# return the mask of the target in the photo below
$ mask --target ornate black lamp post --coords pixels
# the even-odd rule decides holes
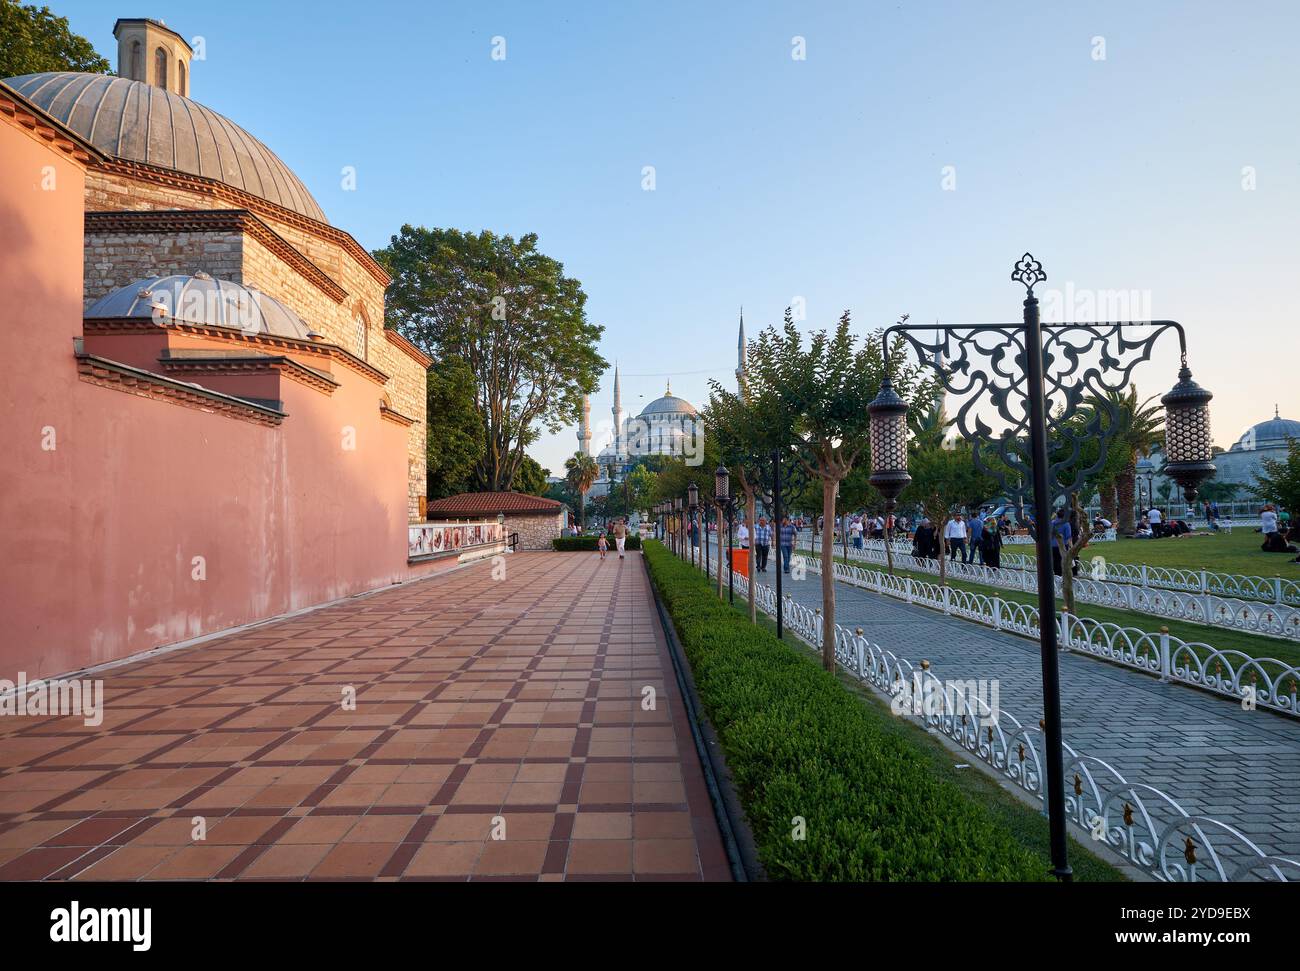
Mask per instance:
[[[689,521],[693,530],[698,530],[698,521],[699,503],[698,488],[695,483],[691,482],[688,487],[688,497]],[[698,544],[692,539],[691,548],[692,566],[698,565]]]
[[[891,336],[900,334],[922,362],[934,369],[945,389],[964,400],[957,414],[957,426],[972,446],[975,466],[995,478],[1020,503],[1032,492],[1036,539],[1048,813],[1054,874],[1064,882],[1071,879],[1067,848],[1051,516],[1055,496],[1075,491],[1106,462],[1106,445],[1116,425],[1115,407],[1105,393],[1127,389],[1135,365],[1149,359],[1155,341],[1168,329],[1177,332],[1181,350],[1179,381],[1161,400],[1166,406],[1167,471],[1191,503],[1202,481],[1214,473],[1208,407],[1212,395],[1194,383],[1187,367],[1185,332],[1176,321],[1128,321],[1041,325],[1034,287],[1047,278],[1040,263],[1026,253],[1013,270],[1012,279],[1026,288],[1022,323],[959,325],[893,325],[881,335],[887,373]],[[890,510],[907,482],[907,407],[886,379],[871,406],[872,484],[882,493]],[[1007,427],[998,436],[973,410],[986,396]],[[1099,440],[1098,458],[1089,468],[1077,468],[1082,440]],[[1066,427],[1080,413],[1087,417],[1082,427]],[[1096,366],[1083,362],[1090,353],[1100,358]],[[988,359],[983,369],[973,366],[975,358]],[[935,335],[931,341],[922,340],[919,331]],[[1049,457],[1049,435],[1057,453]]]
[[[773,472],[773,508],[772,531],[777,547],[775,564],[776,592],[776,619],[778,640],[783,639],[783,608],[782,577],[784,572],[781,554],[781,522],[782,518],[781,493],[781,456],[779,450],[772,450],[771,457]]]
[[[715,472],[715,499],[721,511],[725,511],[727,519],[727,534],[728,598],[729,603],[734,603],[734,571],[732,561],[733,556],[732,543],[733,519],[734,505],[729,492],[729,472],[725,466],[720,465]]]
[[[672,501],[674,516],[674,526],[675,548],[679,556],[683,556],[684,540],[684,527],[682,514],[683,504],[683,500],[680,496],[674,498]]]

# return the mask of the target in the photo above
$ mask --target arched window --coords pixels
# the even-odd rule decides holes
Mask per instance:
[[[183,96],[188,96],[187,85],[187,70],[184,61],[178,61],[178,71],[177,92]]]
[[[356,353],[363,359],[367,359],[368,345],[368,337],[366,320],[359,312],[354,319],[354,336],[356,348]]]
[[[141,42],[137,40],[132,43],[130,57],[129,77],[134,80],[144,80],[142,57],[142,49]]]
[[[155,50],[155,70],[156,76],[155,81],[156,85],[165,89],[167,88],[167,54],[165,49],[160,46]]]

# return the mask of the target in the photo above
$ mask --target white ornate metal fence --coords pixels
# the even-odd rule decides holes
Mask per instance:
[[[1074,594],[1080,602],[1300,642],[1300,606],[1232,598],[1208,589],[1225,589],[1230,581],[1258,581],[1257,590],[1272,585],[1263,577],[1241,577],[1197,571],[1175,571],[1108,563],[1081,574],[1074,581]],[[1021,556],[1007,556],[1007,566],[996,568],[950,560],[946,565],[946,575],[951,579],[1031,593],[1038,591],[1035,559]],[[910,545],[893,543],[895,566],[908,570],[938,575],[939,567],[936,559],[912,556]],[[836,548],[835,555],[860,563],[885,565],[888,559],[881,541],[862,547]],[[1280,581],[1276,588],[1280,597],[1291,596],[1292,581]],[[1129,577],[1154,581],[1142,584],[1129,583]],[[1055,579],[1055,593],[1060,596],[1060,578]]]
[[[1061,612],[1054,620],[1059,625],[1061,646],[1158,676],[1162,680],[1187,684],[1233,698],[1237,703],[1248,697],[1255,706],[1295,717],[1300,715],[1300,666],[1274,658],[1257,658],[1240,651],[1219,649],[1202,642],[1186,641],[1165,631],[1154,633]],[[833,572],[838,581],[1023,636],[1038,638],[1040,620],[1038,608],[989,594],[971,592],[836,561]],[[811,572],[820,573],[820,560],[804,556],[804,566]]]
[[[1065,742],[1066,806],[1069,822],[1091,840],[1102,841],[1127,862],[1154,879],[1167,882],[1300,881],[1300,861],[1268,854],[1242,832],[1219,820],[1186,812],[1174,799],[1155,787],[1131,782],[1105,761],[1083,754]],[[1042,729],[1025,723],[1003,708],[994,710],[980,700],[946,691],[927,660],[916,664],[868,640],[861,627],[851,631],[836,624],[835,660],[844,670],[894,700],[917,685],[935,701],[918,717],[927,727],[939,732],[1036,800],[1046,812]],[[820,611],[784,596],[783,611],[787,628],[812,648],[821,650],[822,630]],[[756,582],[754,590],[758,606],[771,616],[776,612],[776,593],[772,587]],[[748,597],[748,578],[738,573],[733,578],[738,595]]]
[[[1085,560],[1085,571],[1090,579],[1147,588],[1216,595],[1220,597],[1260,601],[1279,605],[1300,607],[1300,579],[1224,573],[1203,569],[1183,569],[1114,562],[1103,555]],[[1013,553],[1005,553],[1002,558],[1004,568],[1033,573],[1035,569],[1035,558]],[[892,545],[896,555],[910,555],[911,543],[895,540]],[[864,540],[864,549],[879,551],[883,559],[884,543],[880,540]],[[800,536],[798,546],[817,552],[819,547],[808,537]],[[849,559],[859,552],[850,544],[848,548]],[[843,554],[843,548],[837,546],[837,553]]]

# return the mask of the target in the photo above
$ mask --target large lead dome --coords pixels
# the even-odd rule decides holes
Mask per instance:
[[[116,76],[69,72],[52,72],[8,78],[5,83],[42,110],[106,154],[119,159],[175,170],[222,182],[320,222],[328,222],[322,210],[293,172],[264,144],[230,120],[196,102],[155,85]]]

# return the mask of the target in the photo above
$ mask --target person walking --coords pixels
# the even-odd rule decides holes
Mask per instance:
[[[960,513],[949,520],[945,528],[944,535],[948,542],[950,559],[956,563],[959,553],[963,563],[968,562],[968,553],[966,543],[966,526]]]
[[[740,548],[744,549],[748,549],[750,545],[750,533],[745,522],[742,520],[739,524],[736,531],[736,538]]]
[[[1000,555],[1003,544],[1002,534],[994,520],[990,518],[985,524],[980,537],[981,559],[984,566],[995,569],[1000,568]]]
[[[619,558],[624,559],[625,546],[627,533],[626,519],[620,519],[615,523],[614,530],[615,542]]]
[[[984,524],[979,514],[972,516],[969,523],[970,551],[967,562],[973,564],[978,556],[980,563],[984,566],[984,548],[982,542]]]
[[[850,536],[855,549],[863,550],[863,524],[861,519],[855,517],[851,523],[849,529]]]
[[[602,562],[606,559],[606,555],[608,550],[608,543],[606,535],[602,530],[598,537],[597,545],[599,553],[599,557]]]
[[[934,528],[927,517],[922,516],[915,530],[914,537],[913,556],[919,559],[926,558],[934,558]]]
[[[767,563],[772,537],[772,529],[768,524],[766,517],[760,517],[754,531],[755,568],[759,572],[767,573]]]
[[[778,540],[783,573],[791,574],[791,560],[797,532],[796,528],[790,521],[787,515],[782,520],[779,530]]]
[[[1165,535],[1163,523],[1163,515],[1160,509],[1153,507],[1148,512],[1147,518],[1151,528],[1153,537],[1160,538]]]
[[[1051,527],[1052,532],[1053,573],[1061,577],[1064,558],[1068,553],[1072,540],[1072,529],[1066,509],[1063,507],[1058,510]]]

